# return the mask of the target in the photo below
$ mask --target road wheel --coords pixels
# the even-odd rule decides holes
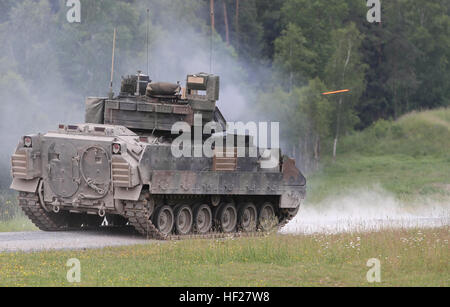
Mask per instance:
[[[245,232],[252,232],[256,231],[257,225],[257,216],[258,218],[257,210],[256,206],[252,203],[244,203],[246,204],[241,204],[239,207],[238,216],[239,220],[238,224],[240,229]]]
[[[156,209],[156,211],[154,214],[153,219],[153,223],[159,231],[165,235],[167,235],[171,233],[174,225],[174,213],[171,207],[167,205],[165,205]]]
[[[261,207],[259,211],[258,217],[259,227],[264,231],[269,231],[273,229],[277,224],[278,220],[275,214],[275,210],[272,204],[270,203],[264,203]]]
[[[217,213],[217,218],[219,225],[220,229],[225,233],[230,233],[235,231],[236,230],[237,222],[237,211],[235,207],[232,203],[228,203],[226,204],[222,204],[219,208],[218,215]]]
[[[208,233],[211,229],[213,220],[213,215],[211,209],[208,205],[204,204],[198,206],[196,206],[194,212],[194,223],[196,231],[199,234],[204,234]]]
[[[178,206],[175,212],[175,224],[176,230],[178,234],[183,235],[189,234],[192,230],[193,224],[193,214],[192,210],[189,205],[180,205],[182,206]]]

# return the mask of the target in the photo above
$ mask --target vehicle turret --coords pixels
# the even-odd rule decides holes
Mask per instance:
[[[111,99],[91,97],[86,100],[86,113],[85,122],[98,124],[119,125],[124,126],[134,131],[147,132],[154,134],[170,133],[174,123],[182,121],[194,127],[194,114],[201,115],[203,125],[208,122],[217,121],[224,129],[227,123],[216,105],[219,95],[220,82],[219,77],[211,74],[201,73],[188,75],[186,79],[186,87],[182,88],[180,83],[154,82],[147,76],[140,73],[136,75],[128,76],[122,79],[121,90],[118,96]]]

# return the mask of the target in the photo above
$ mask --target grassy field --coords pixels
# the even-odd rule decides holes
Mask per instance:
[[[317,203],[330,196],[338,196],[343,193],[347,194],[348,190],[376,186],[380,186],[385,190],[392,193],[395,197],[404,202],[417,202],[423,199],[430,199],[440,202],[450,201],[450,159],[442,157],[427,157],[416,158],[404,155],[363,156],[355,154],[338,159],[335,163],[328,162],[326,166],[309,178],[308,187],[308,202]]]
[[[450,286],[449,265],[450,250],[448,245],[449,227],[432,229],[388,230],[381,232],[329,235],[303,235],[297,236],[275,235],[262,238],[250,238],[219,240],[199,240],[150,244],[97,250],[77,251],[56,251],[29,253],[0,253],[0,286],[203,286]],[[78,258],[81,264],[81,283],[69,284],[66,279],[67,270],[66,263],[69,258]],[[366,275],[369,269],[366,264],[370,258],[378,258],[381,264],[381,283],[367,283]]]
[[[376,185],[391,193],[400,200],[406,202],[419,202],[423,199],[431,199],[439,202],[450,203],[450,108],[407,114],[395,122],[385,121],[380,121],[364,131],[351,134],[342,138],[339,142],[337,160],[333,163],[329,156],[324,157],[320,170],[309,177],[308,188],[308,203],[318,203],[327,197],[346,193],[349,189],[370,187]],[[330,148],[326,148],[324,152],[331,152]]]

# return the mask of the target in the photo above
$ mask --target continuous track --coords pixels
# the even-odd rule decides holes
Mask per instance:
[[[249,232],[240,232],[240,231],[229,233],[218,232],[212,231],[205,234],[190,234],[186,235],[168,234],[162,233],[153,223],[150,218],[151,213],[147,201],[141,197],[139,201],[127,203],[125,207],[123,216],[128,219],[129,224],[138,232],[149,239],[164,240],[204,239],[212,239],[236,237],[261,237],[266,235],[270,232],[261,231]],[[40,203],[38,195],[31,193],[20,192],[19,197],[19,205],[23,211],[38,228],[45,231],[57,231],[78,230],[82,227],[70,227],[71,218],[68,212],[63,211],[59,213],[49,212],[43,209]],[[285,225],[295,216],[296,212],[285,214],[274,229],[280,229]]]
[[[59,231],[68,230],[68,216],[62,212],[58,214],[44,210],[40,203],[39,198],[37,194],[33,193],[20,192],[18,197],[19,205],[23,211],[32,222],[40,229],[46,231]]]

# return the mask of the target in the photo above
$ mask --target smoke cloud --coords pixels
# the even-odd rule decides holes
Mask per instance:
[[[119,93],[121,76],[147,70],[146,37],[146,8],[150,4],[146,1],[137,1],[134,8],[126,7],[131,13],[138,8],[135,41],[131,41],[129,33],[120,25],[110,21],[111,27],[106,24],[97,26],[100,21],[82,15],[82,25],[69,24],[65,18],[65,6],[59,6],[56,13],[48,1],[43,0],[36,2],[27,2],[11,10],[8,21],[0,25],[0,124],[0,138],[2,142],[0,149],[0,186],[5,187],[10,183],[9,170],[10,157],[19,139],[24,135],[55,130],[58,124],[63,123],[69,124],[82,122],[84,118],[84,99],[89,96],[105,96],[108,91],[108,83],[111,60],[112,38],[113,27],[117,26],[117,36],[116,65],[114,83],[114,93]],[[150,3],[151,14],[149,32],[149,74],[152,81],[184,82],[187,74],[201,72],[213,73],[221,77],[221,86],[219,107],[226,118],[232,120],[243,120],[249,114],[248,110],[249,92],[244,81],[245,75],[233,49],[225,44],[216,33],[211,39],[209,31],[205,26],[192,25],[185,19],[190,16],[183,16],[182,4],[178,1],[164,2],[155,0]],[[88,34],[92,42],[86,43],[86,36],[80,36],[75,29],[93,28]],[[82,2],[83,14],[90,14],[86,11],[87,2]],[[200,18],[208,18],[206,13],[199,9]],[[180,9],[167,9],[178,4]],[[106,5],[101,9],[108,10]]]

